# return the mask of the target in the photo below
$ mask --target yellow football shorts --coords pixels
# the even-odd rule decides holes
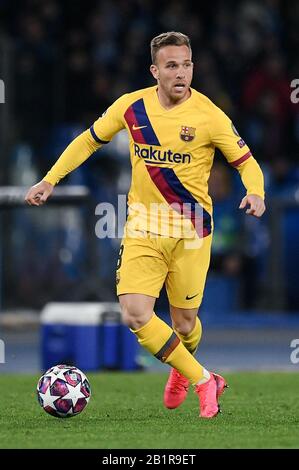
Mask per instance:
[[[154,235],[145,231],[134,231],[134,236],[123,238],[120,248],[116,271],[116,277],[117,295],[128,293],[136,293],[148,295],[158,298],[164,283],[166,288],[169,302],[172,306],[180,308],[198,308],[201,304],[210,258],[212,234],[200,240],[196,248],[190,247],[190,242],[186,243],[186,239],[181,238],[168,238],[158,235]]]

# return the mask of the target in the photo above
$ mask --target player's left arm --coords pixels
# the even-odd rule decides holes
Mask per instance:
[[[247,194],[242,200],[239,206],[240,210],[241,209],[247,208],[246,214],[252,215],[257,217],[261,217],[265,211],[264,192],[264,181],[263,174],[260,167],[255,159],[251,156],[248,160],[238,167],[237,168],[241,177],[242,181],[244,185],[247,190]]]
[[[246,195],[242,200],[239,207],[241,209],[247,208],[246,213],[260,218],[265,211],[265,204],[264,179],[262,171],[259,165],[253,156],[249,148],[238,133],[228,116],[215,106],[211,115],[211,119],[209,128],[210,132],[211,140],[215,147],[219,148],[224,155],[230,165],[237,169],[241,177],[243,183],[246,189]]]

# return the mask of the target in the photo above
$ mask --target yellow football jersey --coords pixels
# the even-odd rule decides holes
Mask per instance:
[[[129,210],[129,221],[131,226],[168,236],[179,235],[182,229],[185,235],[197,220],[198,235],[205,236],[211,232],[212,201],[208,193],[208,181],[216,146],[220,149],[230,164],[238,166],[252,155],[248,147],[238,134],[229,118],[203,94],[191,88],[191,96],[184,102],[168,110],[161,106],[157,93],[157,87],[155,86],[124,95],[113,104],[102,117],[98,119],[90,129],[93,138],[100,143],[110,141],[115,133],[125,127],[128,131],[130,139],[130,152],[132,168],[132,180],[128,198]]]
[[[173,237],[192,236],[197,233],[200,238],[210,235],[212,228],[212,202],[208,192],[208,180],[213,162],[215,147],[219,148],[230,164],[239,170],[248,194],[257,194],[264,197],[262,172],[244,141],[238,134],[231,121],[212,101],[202,94],[191,88],[191,96],[184,102],[168,110],[161,106],[157,93],[157,85],[120,96],[93,125],[78,138],[78,147],[70,145],[70,150],[66,150],[44,179],[54,185],[62,177],[81,163],[97,148],[110,141],[117,132],[126,127],[129,135],[130,156],[132,167],[132,179],[128,199],[128,227]]]

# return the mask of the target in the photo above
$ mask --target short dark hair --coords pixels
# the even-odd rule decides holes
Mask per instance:
[[[169,32],[163,33],[153,38],[150,42],[152,63],[155,64],[156,62],[156,56],[159,49],[166,46],[171,45],[180,46],[185,45],[191,50],[191,45],[190,40],[188,36],[180,32],[171,31]]]

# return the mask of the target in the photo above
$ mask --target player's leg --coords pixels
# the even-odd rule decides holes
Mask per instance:
[[[198,311],[198,308],[190,309],[183,309],[170,305],[170,313],[172,321],[172,325],[173,329],[183,344],[190,353],[194,355],[197,349],[197,347],[201,338],[202,330],[201,322],[197,315]],[[164,391],[164,405],[169,409],[177,408],[186,398],[189,386],[189,381],[179,372],[176,369],[172,368]]]
[[[137,330],[141,328],[148,323],[153,315],[156,298],[148,295],[140,294],[129,293],[119,295],[119,302],[121,307],[122,315],[122,320],[132,331]]]
[[[184,345],[188,350],[191,354],[195,354],[202,335],[202,327],[201,322],[198,316],[198,308],[181,308],[170,305],[170,313],[172,322],[172,326],[174,330]]]
[[[210,375],[185,347],[173,330],[149,308],[154,305],[154,300],[146,297],[158,297],[168,270],[166,256],[162,255],[161,244],[176,244],[178,240],[159,240],[140,239],[136,240],[126,239],[120,251],[121,260],[118,261],[117,291],[122,309],[124,319],[131,328],[132,332],[136,335],[140,344],[162,362],[168,363],[186,377],[193,385],[200,386],[208,382]],[[218,413],[218,406],[217,402],[208,401],[200,416],[213,417]],[[165,252],[172,253],[167,247]],[[139,295],[144,294],[145,298]]]
[[[168,325],[154,313],[154,308],[155,298],[145,295],[131,293],[127,294],[120,294],[119,299],[124,320],[136,336],[141,345],[163,363],[168,363],[182,374],[194,385],[200,385],[206,383],[210,376],[203,367],[185,347],[180,340],[171,327]],[[205,417],[214,417],[218,412],[218,406],[215,402],[211,407],[209,403]]]
[[[185,240],[180,240],[177,244],[174,251],[166,282],[166,288],[170,304],[174,326],[180,330],[179,334],[181,340],[189,350],[189,354],[195,351],[201,336],[201,325],[199,319],[197,321],[197,312],[202,300],[206,277],[209,265],[212,236],[210,235],[201,240],[199,246],[193,248],[185,244]],[[226,384],[222,377],[205,371],[200,384],[195,388],[198,394],[201,402],[201,416],[205,415],[207,409],[215,409],[218,404],[218,398],[223,391]],[[181,370],[175,367],[176,371],[171,371],[171,373],[165,389],[164,400],[165,405],[172,408],[177,406],[184,401],[187,391],[187,387],[184,388],[180,387],[176,401],[174,397],[179,382],[183,387],[186,383],[184,378],[188,378]]]

